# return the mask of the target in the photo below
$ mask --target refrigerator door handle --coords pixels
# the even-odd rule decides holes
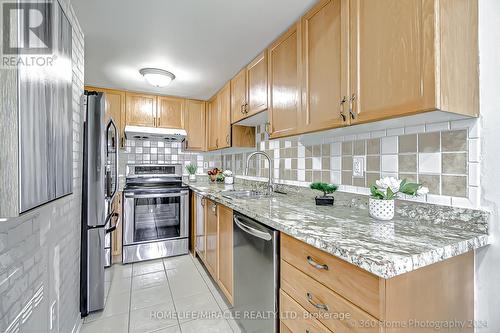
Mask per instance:
[[[109,228],[105,230],[106,235],[107,234],[112,232],[116,230],[116,225],[114,226]]]
[[[106,219],[104,223],[104,224],[92,226],[88,226],[88,229],[94,229],[101,228],[105,228],[105,227],[111,218],[120,216],[119,215],[119,214],[115,212],[109,214]]]
[[[249,226],[241,221],[238,216],[234,216],[234,221],[237,226],[241,229],[247,233],[264,240],[268,241],[272,240],[272,235],[266,232],[264,232]]]

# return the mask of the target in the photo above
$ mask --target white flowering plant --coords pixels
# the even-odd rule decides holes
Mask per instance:
[[[423,186],[422,184],[406,182],[408,181],[405,179],[401,180],[393,177],[385,177],[377,180],[375,185],[372,185],[370,189],[372,198],[382,200],[392,200],[398,197],[399,194],[404,194],[412,196],[418,196],[425,195],[429,192],[428,188]]]
[[[225,170],[223,173],[224,176],[227,177],[231,177],[233,176],[233,172],[232,171],[228,169],[229,170]]]

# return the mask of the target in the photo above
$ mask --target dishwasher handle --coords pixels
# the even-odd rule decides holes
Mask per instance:
[[[266,232],[261,231],[246,224],[240,219],[240,217],[235,215],[234,217],[234,221],[237,226],[241,229],[247,233],[264,240],[268,241],[272,240],[272,235]]]

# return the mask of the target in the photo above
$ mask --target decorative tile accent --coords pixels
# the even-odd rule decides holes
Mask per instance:
[[[442,174],[458,174],[463,175],[467,174],[467,153],[442,153]]]
[[[373,171],[377,172],[380,171],[380,156],[376,155],[377,156],[367,156],[366,159],[366,171],[368,172]]]
[[[404,135],[399,137],[399,153],[410,153],[417,152],[417,136],[416,134],[413,134],[409,135]]]
[[[440,134],[439,132],[436,132],[432,133],[418,134],[418,151],[421,153],[432,153],[439,152],[441,143],[440,140]]]
[[[399,162],[398,164],[400,173],[416,173],[417,171],[417,155],[415,154],[410,154],[408,155],[399,155]]]
[[[380,139],[376,138],[378,139],[373,139],[367,140],[367,154],[370,155],[375,155],[380,154]]]
[[[467,176],[450,176],[442,175],[442,189],[441,194],[446,195],[458,197],[466,197],[467,193]]]
[[[442,132],[441,138],[442,142],[443,152],[448,152],[467,151],[467,130],[458,130],[456,131]]]
[[[438,175],[419,175],[419,177],[418,181],[424,185],[425,186],[429,188],[429,193],[434,194],[440,194],[440,176]]]

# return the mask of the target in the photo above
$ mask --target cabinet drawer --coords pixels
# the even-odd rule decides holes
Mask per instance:
[[[372,274],[305,243],[297,240],[287,235],[282,234],[281,241],[281,258],[298,269],[337,293],[378,319],[382,318],[381,303],[385,290],[385,281]]]
[[[307,316],[308,312],[287,294],[282,289],[280,292],[280,312],[282,317],[281,320],[281,332],[303,333],[305,332],[318,333],[331,333],[328,329],[318,321],[310,316]],[[282,328],[285,326],[288,330]]]
[[[309,312],[313,314],[321,323],[334,332],[341,332],[352,333],[357,332],[356,326],[369,324],[376,324],[377,320],[364,311],[318,282],[283,260],[281,266],[281,288],[296,301]],[[362,332],[371,333],[379,332],[377,328],[364,328]],[[353,326],[353,322],[359,325]]]

